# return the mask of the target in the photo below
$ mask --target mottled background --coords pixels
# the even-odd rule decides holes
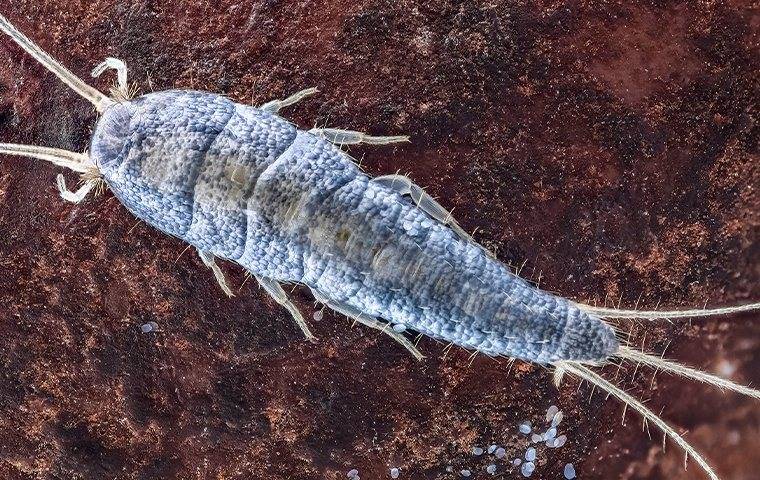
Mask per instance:
[[[371,174],[405,172],[443,202],[478,240],[547,289],[588,302],[675,306],[727,305],[760,299],[760,165],[758,161],[758,14],[749,1],[651,2],[570,1],[524,2],[433,0],[424,2],[369,0],[75,1],[1,0],[0,12],[83,78],[105,55],[123,58],[143,92],[175,87],[205,89],[256,105],[316,85],[322,93],[282,113],[304,128],[319,124],[385,134],[411,134],[412,143],[392,148],[355,148],[352,153]],[[567,412],[563,430],[571,439],[563,449],[542,453],[534,479],[557,479],[565,462],[574,462],[582,479],[702,479],[692,461],[684,473],[681,453],[671,444],[663,454],[658,432],[650,440],[633,414],[621,425],[622,406],[570,378],[556,391],[542,367],[476,358],[425,339],[419,346],[429,357],[419,364],[389,339],[329,312],[313,326],[320,342],[306,344],[285,311],[249,281],[232,301],[224,297],[206,268],[184,245],[137,221],[108,193],[77,206],[62,202],[54,187],[56,168],[30,160],[2,156],[0,168],[0,477],[9,479],[202,478],[337,479],[356,467],[364,479],[387,479],[389,466],[401,467],[403,479],[446,479],[446,465],[482,472],[489,461],[471,456],[473,445],[504,444],[510,458],[522,454],[526,441],[515,433],[520,419],[537,419],[554,402]],[[686,435],[727,480],[756,479],[760,439],[760,404],[739,397],[639,368],[605,370]],[[97,116],[88,105],[4,37],[0,41],[0,139],[83,151]],[[675,325],[657,323],[634,328],[634,339],[651,349],[745,383],[760,384],[760,318],[755,314]],[[314,312],[313,299],[301,288],[293,296],[307,314]],[[233,265],[223,266],[238,286],[245,276]],[[142,334],[139,325],[154,320],[161,332]],[[501,478],[519,478],[500,466]]]

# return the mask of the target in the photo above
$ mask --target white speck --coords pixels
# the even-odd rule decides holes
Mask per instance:
[[[514,466],[518,466],[522,463],[522,459],[520,458],[515,458],[512,462],[512,463]]]
[[[150,323],[146,323],[142,325],[141,324],[140,330],[141,328],[142,333],[149,333],[153,331],[153,328],[151,324]]]
[[[400,474],[399,469],[394,467],[390,469],[390,475],[392,479],[398,479]]]
[[[482,455],[484,452],[483,448],[479,447],[473,447],[472,452],[473,455],[478,456]]]
[[[531,441],[534,443],[539,443],[543,441],[544,440],[543,435],[535,434],[534,432],[531,437]]]
[[[460,471],[461,476],[464,477],[470,477],[471,475],[471,471],[468,469],[464,469]]]
[[[525,457],[525,458],[528,462],[532,462],[535,460],[536,456],[536,449],[532,447],[531,447],[526,450]]]
[[[530,477],[534,471],[535,469],[535,465],[531,462],[527,462],[523,464],[521,468],[521,472],[524,477]]]
[[[547,423],[551,422],[554,417],[559,410],[557,406],[553,405],[551,405],[547,411],[546,414],[546,421]]]
[[[505,457],[506,453],[505,449],[503,447],[499,447],[495,452],[495,456],[499,459],[501,459]]]
[[[561,435],[555,439],[553,439],[553,444],[550,446],[553,448],[558,448],[564,446],[567,440],[567,436],[565,435]]]
[[[564,414],[560,411],[558,411],[554,416],[552,419],[551,424],[552,427],[556,427],[560,424],[564,417]]]
[[[724,377],[729,378],[735,373],[737,369],[737,365],[725,359],[723,359],[718,362],[716,370],[720,375]]]
[[[347,478],[353,479],[353,478],[357,477],[359,472],[358,471],[357,469],[351,469],[347,474]]]
[[[493,444],[488,447],[488,452],[489,454],[493,454],[496,450],[498,447],[497,445]]]
[[[492,475],[493,475],[496,473],[497,467],[495,464],[491,464],[486,467],[486,472]]]
[[[565,479],[570,480],[574,479],[576,476],[576,472],[574,467],[571,463],[567,463],[569,464],[566,464],[563,471]]]
[[[407,327],[405,325],[401,324],[394,324],[392,328],[394,332],[398,333],[402,333],[406,331]]]
[[[314,312],[312,316],[315,321],[320,321],[322,320],[324,315],[323,310],[318,310]]]
[[[450,473],[453,472],[453,466],[449,465],[446,467],[446,471]]]
[[[557,434],[557,429],[552,427],[546,431],[544,435],[544,439],[551,439],[556,438]]]
[[[526,422],[519,425],[519,431],[525,435],[530,434],[532,430],[531,426],[529,422]]]

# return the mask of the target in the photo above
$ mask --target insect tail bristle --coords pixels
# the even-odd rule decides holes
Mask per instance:
[[[702,371],[697,369],[686,366],[674,361],[661,358],[657,356],[648,354],[626,346],[620,346],[616,356],[623,359],[641,364],[657,369],[671,373],[678,376],[694,380],[714,386],[722,390],[724,389],[743,394],[756,399],[760,399],[760,391]]]
[[[555,363],[556,367],[587,382],[613,396],[640,414],[646,420],[657,426],[665,435],[673,440],[685,452],[686,456],[684,460],[685,464],[690,455],[712,480],[720,480],[716,473],[694,447],[690,444],[659,416],[646,407],[643,403],[579,362],[564,361]]]
[[[110,98],[86,83],[69,70],[54,59],[40,47],[22,33],[14,26],[4,16],[0,14],[0,30],[10,36],[16,44],[17,44],[36,60],[78,94],[93,104],[99,112],[103,112],[106,107],[114,103],[114,100]]]
[[[724,315],[728,315],[745,312],[756,311],[760,310],[760,302],[750,304],[708,309],[693,309],[669,311],[658,311],[632,310],[609,308],[597,307],[581,304],[576,304],[579,308],[585,312],[602,318],[615,319],[641,319],[645,320],[666,319],[689,318]]]

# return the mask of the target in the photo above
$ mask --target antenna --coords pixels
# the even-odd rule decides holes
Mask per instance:
[[[17,29],[0,13],[0,29],[9,36],[21,47],[47,69],[53,73],[68,86],[78,94],[93,104],[98,112],[103,112],[106,107],[114,102],[111,98],[100,92],[86,83],[54,59]]]

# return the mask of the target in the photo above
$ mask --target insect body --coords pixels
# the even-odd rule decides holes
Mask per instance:
[[[439,339],[492,355],[508,356],[543,363],[560,360],[603,360],[618,349],[613,329],[564,299],[536,290],[475,244],[426,214],[409,198],[401,195],[390,181],[376,181],[363,174],[345,153],[320,136],[299,130],[276,115],[208,93],[169,90],[108,107],[95,129],[90,154],[111,190],[138,218],[195,246],[200,251],[238,263],[259,278],[280,282],[305,284],[328,304],[362,317],[380,318]]]
[[[287,298],[281,283],[299,283],[308,286],[318,300],[368,326],[383,330],[418,357],[422,357],[403,333],[407,329],[492,356],[508,357],[554,366],[557,380],[566,372],[591,382],[619,398],[653,422],[696,459],[712,478],[718,477],[685,440],[638,401],[590,369],[588,363],[603,363],[613,356],[634,361],[760,398],[758,391],[632,349],[622,343],[604,317],[637,318],[681,317],[756,309],[760,304],[705,311],[645,312],[592,308],[539,290],[517,276],[464,233],[441,206],[405,177],[394,175],[368,178],[335,143],[390,143],[406,137],[370,137],[358,132],[330,129],[301,131],[275,113],[311,93],[313,89],[255,108],[206,92],[171,90],[127,99],[125,66],[112,58],[96,69],[96,74],[113,67],[119,72],[120,88],[108,97],[89,86],[62,67],[0,16],[0,28],[103,113],[92,135],[89,155],[31,146],[0,144],[0,152],[41,158],[84,174],[87,183],[78,192],[69,192],[60,176],[58,185],[65,200],[80,201],[101,177],[119,200],[140,219],[195,246],[204,262],[213,270],[222,287],[229,291],[214,258],[233,260],[251,273],[276,300],[287,308],[308,338],[312,336],[300,312]]]

